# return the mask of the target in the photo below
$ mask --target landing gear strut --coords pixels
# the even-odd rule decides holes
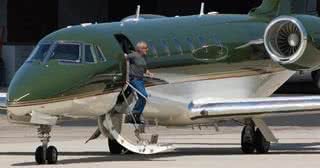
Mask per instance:
[[[256,150],[256,153],[261,154],[268,153],[268,152],[270,148],[270,142],[266,140],[262,133],[261,132],[258,128],[256,130],[254,124],[249,124],[243,127],[241,138],[241,148],[243,152],[243,153],[250,154],[254,153]]]
[[[50,134],[51,130],[51,126],[45,125],[40,125],[40,128],[38,128],[38,138],[39,136],[41,143],[42,141],[42,145],[37,148],[35,154],[35,159],[38,164],[56,164],[58,159],[58,153],[57,149],[53,146],[48,146],[49,141],[51,137]]]

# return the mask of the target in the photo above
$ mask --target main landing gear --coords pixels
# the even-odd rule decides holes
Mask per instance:
[[[57,147],[51,146],[48,147],[48,144],[51,137],[50,134],[51,130],[51,126],[45,125],[40,125],[40,128],[38,128],[38,138],[39,136],[41,143],[42,141],[42,145],[37,148],[35,154],[35,159],[38,164],[56,164],[58,159],[58,152],[56,148]]]
[[[259,154],[263,154],[268,153],[268,152],[270,148],[270,142],[265,139],[265,138],[259,129],[258,127],[256,130],[254,124],[249,124],[245,126],[244,125],[241,136],[241,148],[244,154],[251,154],[255,152]]]

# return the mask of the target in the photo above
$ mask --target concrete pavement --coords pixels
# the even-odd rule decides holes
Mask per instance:
[[[34,152],[36,148],[40,143],[37,137],[36,131],[36,127],[14,125],[8,124],[4,118],[0,118],[0,167],[78,167],[113,167],[148,168],[152,167],[171,168],[182,167],[186,168],[191,167],[211,168],[228,167],[262,168],[279,167],[288,167],[292,168],[296,167],[315,168],[320,166],[320,127],[280,126],[271,127],[280,140],[280,144],[273,144],[270,153],[265,155],[243,155],[240,149],[240,135],[241,127],[222,127],[220,132],[215,132],[213,128],[205,128],[201,130],[183,129],[171,129],[159,128],[155,130],[160,134],[160,142],[169,143],[174,143],[175,150],[155,155],[110,155],[108,151],[107,143],[105,139],[101,138],[84,145],[85,140],[94,132],[95,126],[83,122],[88,121],[76,121],[79,123],[54,127],[52,133],[52,138],[50,144],[56,146],[60,152],[59,161],[57,165],[37,165],[34,161]],[[299,119],[304,121],[303,117]]]

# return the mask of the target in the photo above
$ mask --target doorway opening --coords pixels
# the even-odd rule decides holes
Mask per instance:
[[[131,42],[125,35],[121,34],[116,34],[114,35],[123,51],[125,54],[129,54],[133,52],[135,49],[132,43]]]
[[[123,65],[121,69],[122,69],[124,80],[124,85],[122,89],[122,90],[118,96],[117,103],[115,104],[120,105],[126,102],[127,99],[132,93],[131,89],[129,88],[127,83],[129,80],[129,75],[130,65],[128,60],[127,59],[123,59],[125,60]],[[133,45],[129,39],[123,34],[115,34],[114,36],[116,39],[122,50],[124,55],[123,56],[127,55],[133,52],[135,49]]]

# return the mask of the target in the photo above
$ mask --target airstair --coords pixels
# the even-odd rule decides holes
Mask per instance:
[[[159,136],[156,132],[149,131],[150,123],[146,122],[142,125],[137,123],[134,118],[132,111],[134,106],[137,99],[137,94],[141,95],[145,100],[149,103],[148,99],[126,80],[127,81],[120,94],[123,100],[120,104],[116,105],[117,107],[112,110],[105,115],[105,119],[103,123],[104,127],[108,130],[109,136],[115,140],[122,146],[128,150],[135,153],[142,154],[154,154],[166,151],[172,149],[172,146],[169,144],[159,144],[158,141]],[[125,123],[125,116],[130,116],[134,119],[134,123]],[[129,65],[127,62],[127,68]]]

